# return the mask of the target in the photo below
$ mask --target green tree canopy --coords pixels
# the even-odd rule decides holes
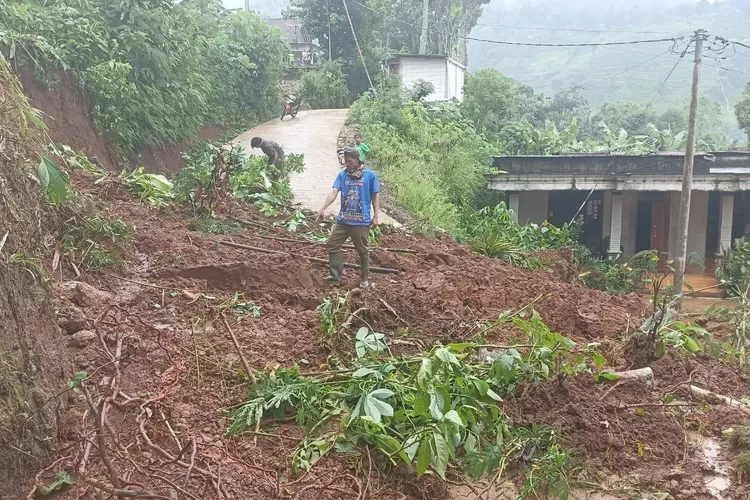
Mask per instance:
[[[478,131],[494,134],[499,133],[504,122],[514,114],[514,96],[516,89],[516,82],[494,69],[486,69],[466,77],[464,101],[462,105],[462,111],[467,118],[473,121]]]
[[[745,86],[743,91],[738,101],[735,106],[735,115],[739,124],[740,128],[744,130],[748,135],[748,139],[750,142],[750,81]]]

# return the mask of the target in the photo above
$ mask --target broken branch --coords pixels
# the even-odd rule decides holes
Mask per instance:
[[[314,257],[299,255],[293,253],[268,249],[235,243],[228,241],[218,241],[219,244],[253,251],[261,253],[283,255],[292,257],[305,259],[312,262],[328,265],[328,261],[325,259]],[[401,271],[397,269],[378,267],[372,266],[368,269],[372,272],[384,274],[399,274]],[[361,269],[359,264],[345,263],[343,267],[357,269]]]

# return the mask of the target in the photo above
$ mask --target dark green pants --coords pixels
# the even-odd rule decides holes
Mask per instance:
[[[369,272],[369,255],[368,250],[369,226],[361,226],[341,224],[337,223],[334,228],[326,243],[326,247],[329,255],[329,267],[331,277],[337,282],[340,278],[343,270],[344,258],[342,247],[350,237],[359,257],[361,269],[360,274],[361,281],[367,281]]]

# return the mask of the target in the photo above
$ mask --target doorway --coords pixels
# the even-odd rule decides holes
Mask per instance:
[[[661,199],[651,201],[651,249],[658,251],[659,255],[668,252],[669,244],[670,203],[670,199]]]
[[[636,251],[655,250],[660,254],[668,252],[671,203],[669,193],[655,192],[640,192],[638,199],[637,206]]]

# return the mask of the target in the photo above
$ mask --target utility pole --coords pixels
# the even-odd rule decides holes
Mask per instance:
[[[696,42],[689,114],[688,134],[684,160],[683,179],[680,203],[678,234],[678,242],[676,260],[677,267],[675,272],[674,289],[679,299],[678,303],[682,301],[684,277],[687,265],[687,249],[690,208],[695,146],[695,130],[698,100],[698,91],[701,67],[701,55],[706,32],[702,29],[696,31],[694,38]]]
[[[245,0],[244,3],[245,9],[243,9],[247,12],[251,11],[250,10],[250,0]]]
[[[331,18],[330,11],[329,0],[326,0],[326,4],[328,19],[328,46],[329,58],[329,62],[332,61],[332,51],[331,28]]]
[[[342,0],[345,10],[355,43],[358,52],[371,89],[373,93],[373,95],[377,97],[377,94],[363,55],[363,54],[356,35],[349,11],[346,0]]]
[[[427,53],[428,32],[429,22],[429,0],[423,0],[423,13],[421,33],[420,39],[419,54],[423,55]]]

